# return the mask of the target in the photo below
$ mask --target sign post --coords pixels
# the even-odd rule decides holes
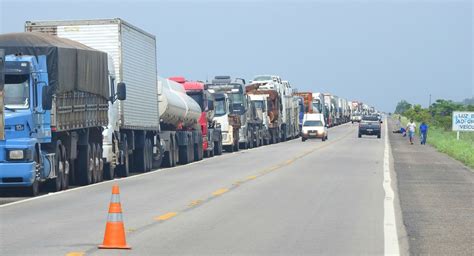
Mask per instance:
[[[466,132],[474,132],[474,112],[453,112],[452,119],[452,130],[457,132],[457,140],[459,140],[461,131]]]

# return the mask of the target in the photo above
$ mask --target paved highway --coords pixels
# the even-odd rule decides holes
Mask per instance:
[[[270,254],[293,255],[309,254],[344,255],[384,255],[384,158],[385,138],[367,137],[357,139],[357,125],[347,124],[330,129],[329,141],[312,140],[304,142],[296,140],[212,158],[188,165],[158,171],[80,188],[1,206],[0,211],[0,255],[65,255],[69,253],[92,255],[171,255],[194,254],[199,255],[222,254]],[[130,251],[98,250],[96,246],[102,242],[112,184],[119,184],[128,242],[132,247]]]

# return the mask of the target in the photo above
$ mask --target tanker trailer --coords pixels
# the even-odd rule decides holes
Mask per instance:
[[[185,90],[182,85],[173,81],[164,78],[158,77],[158,97],[159,105],[160,127],[159,138],[163,154],[163,165],[170,167],[175,166],[177,163],[182,164],[187,164],[195,160],[201,160],[203,157],[203,150],[202,145],[203,141],[201,128],[198,121],[201,115],[201,109],[197,102],[187,95]],[[195,151],[197,151],[197,158],[195,158]]]

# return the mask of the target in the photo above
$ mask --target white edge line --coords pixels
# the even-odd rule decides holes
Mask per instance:
[[[385,192],[384,203],[384,255],[400,255],[399,243],[398,238],[397,229],[394,206],[394,200],[395,194],[392,188],[391,172],[390,171],[390,157],[388,135],[388,130],[387,119],[385,119],[385,123],[384,127],[385,131],[385,146],[384,150],[383,173],[384,173],[383,186]]]

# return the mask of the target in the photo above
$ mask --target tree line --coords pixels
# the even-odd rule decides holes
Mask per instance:
[[[449,100],[442,99],[438,99],[427,108],[423,108],[420,104],[411,104],[405,100],[401,100],[397,105],[394,113],[402,115],[408,118],[408,119],[412,119],[418,122],[424,122],[429,123],[432,125],[444,128],[446,130],[450,130],[452,125],[452,121],[451,120],[453,111],[474,111],[474,97],[463,100],[463,102],[456,102]]]

